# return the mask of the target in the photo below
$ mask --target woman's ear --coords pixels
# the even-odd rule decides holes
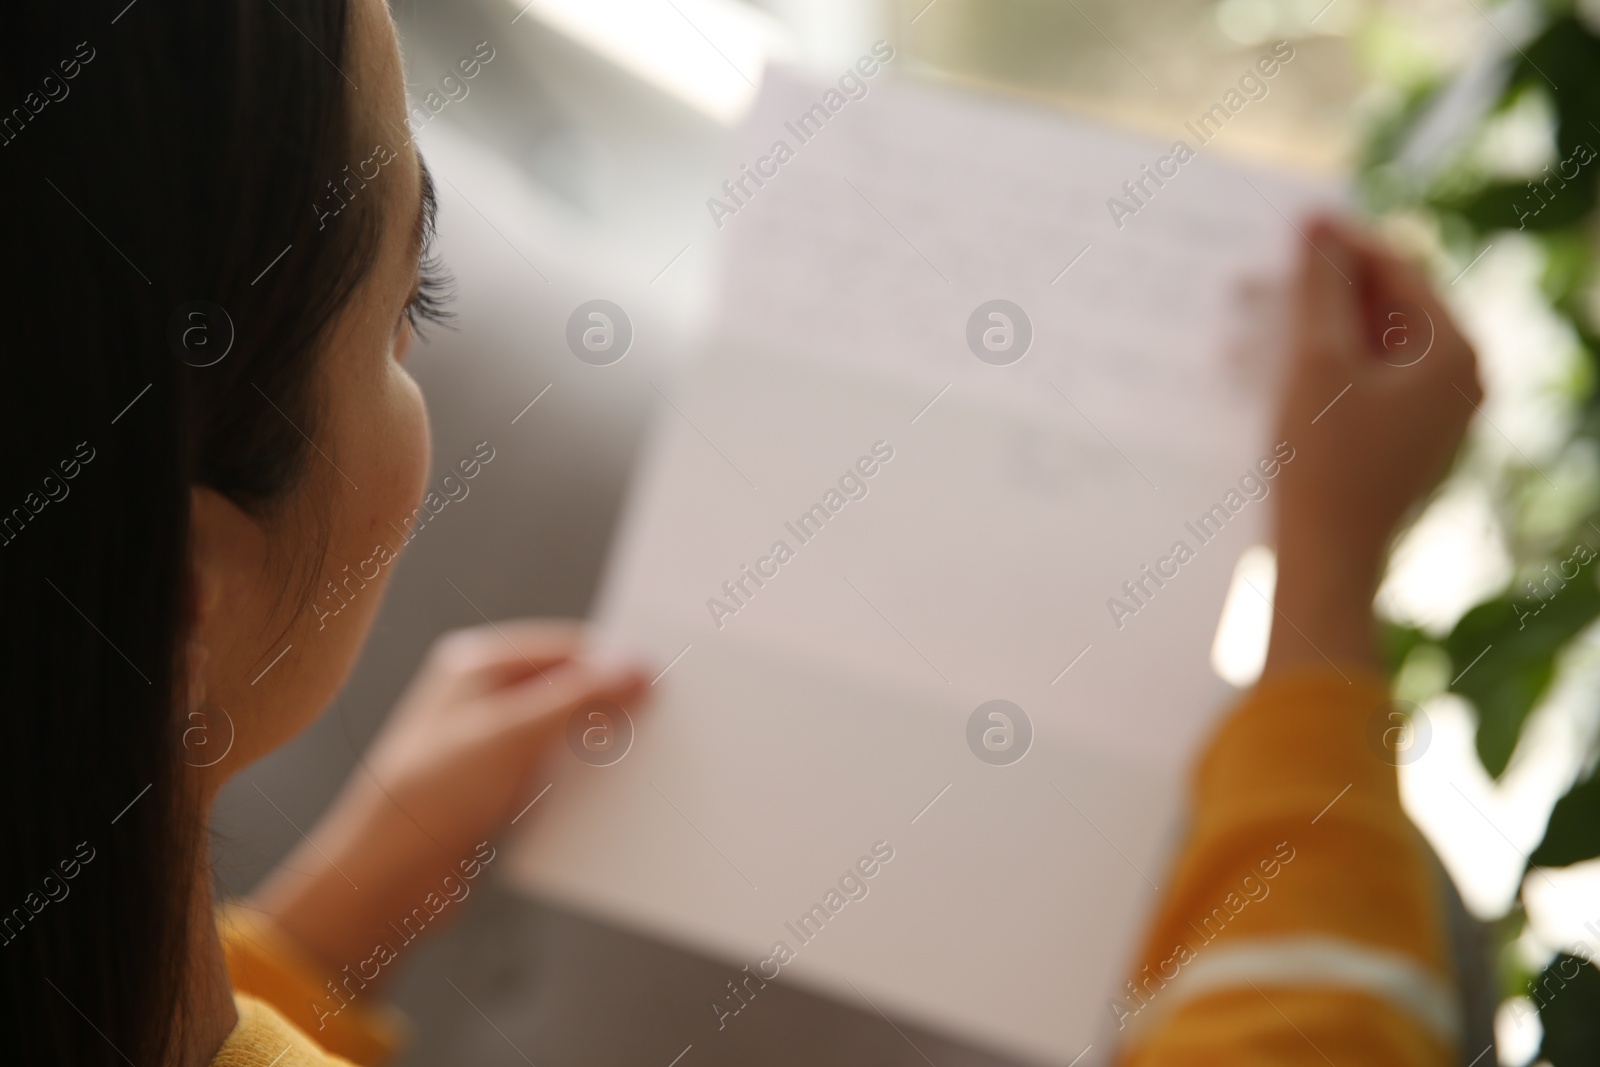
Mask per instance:
[[[267,537],[260,524],[235,503],[213,489],[197,486],[190,489],[189,534],[189,603],[187,664],[191,709],[208,693],[210,677],[218,670],[230,668],[246,635],[259,624],[260,589],[266,565]]]

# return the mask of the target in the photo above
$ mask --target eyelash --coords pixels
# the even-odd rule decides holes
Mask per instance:
[[[418,336],[424,336],[422,328],[424,323],[448,327],[456,315],[449,307],[455,298],[454,279],[436,253],[430,252],[420,262],[417,288],[403,310],[403,317]]]

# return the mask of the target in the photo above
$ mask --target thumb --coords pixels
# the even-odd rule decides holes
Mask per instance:
[[[495,701],[503,710],[507,727],[514,733],[538,733],[582,704],[596,700],[610,703],[633,704],[643,688],[643,675],[633,667],[601,666],[576,658],[546,672],[544,677],[535,676],[501,690],[494,695]]]

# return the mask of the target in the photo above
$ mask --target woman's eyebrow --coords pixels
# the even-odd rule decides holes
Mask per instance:
[[[419,169],[419,202],[410,240],[409,258],[419,258],[436,232],[437,201],[435,184],[425,160],[419,153],[417,157]]]

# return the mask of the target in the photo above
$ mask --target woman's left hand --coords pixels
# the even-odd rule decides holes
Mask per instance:
[[[443,898],[443,878],[461,874],[484,857],[474,849],[493,835],[529,801],[530,772],[564,731],[570,713],[590,701],[609,701],[633,712],[648,685],[639,670],[597,666],[581,657],[582,630],[575,622],[516,620],[452,632],[440,638],[335,803],[302,844],[252,896],[250,905],[263,911],[334,975],[344,966],[369,957],[378,941],[394,940],[390,925],[421,905],[431,892]]]

